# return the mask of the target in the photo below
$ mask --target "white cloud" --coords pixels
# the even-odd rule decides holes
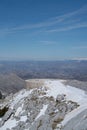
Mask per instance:
[[[86,27],[87,27],[87,20],[86,23],[83,23],[83,18],[82,18],[84,14],[86,17],[87,13],[87,5],[86,5],[77,10],[72,12],[68,13],[58,16],[51,18],[48,19],[48,20],[41,22],[40,22],[33,24],[28,24],[24,25],[16,26],[9,28],[7,28],[0,30],[0,34],[6,34],[13,33],[19,31],[28,30],[32,30],[33,28],[33,31],[44,32],[57,32],[66,31],[70,30],[75,29]],[[79,16],[82,15],[82,17]],[[56,27],[57,29],[54,28]],[[48,28],[53,28],[51,29]]]
[[[67,13],[63,15],[58,16],[53,18],[51,18],[46,21],[40,23],[32,24],[24,25],[12,28],[12,30],[22,30],[27,29],[40,28],[52,26],[59,23],[63,22],[67,19],[70,18],[70,23],[71,22],[74,21],[75,22],[79,20],[77,19],[78,20],[74,19],[71,18],[73,16],[78,16],[80,14],[85,14],[83,13],[87,12],[87,7],[86,9],[87,5],[85,6],[84,6],[81,8],[75,11],[68,13]]]
[[[75,46],[73,47],[71,48],[73,49],[87,49],[87,46]]]
[[[57,29],[53,29],[51,30],[52,29],[45,31],[47,32],[51,32],[49,33],[54,32],[58,32],[67,31],[80,28],[84,28],[87,27],[87,23],[81,23],[79,24],[80,23],[73,25],[69,26],[71,25],[64,27],[62,27]]]

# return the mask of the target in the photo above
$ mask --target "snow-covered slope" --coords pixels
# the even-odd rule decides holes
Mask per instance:
[[[61,80],[55,80],[45,79],[44,82],[43,86],[37,88],[29,89],[24,89],[17,93],[13,95],[13,94],[8,96],[5,100],[0,102],[0,130],[73,130],[83,130],[82,127],[85,130],[87,130],[87,96],[85,92],[85,91],[75,88],[76,87],[67,86],[62,83],[65,81]],[[78,122],[81,121],[81,123]],[[81,125],[85,124],[84,125],[84,126]],[[76,119],[76,123],[75,121]]]

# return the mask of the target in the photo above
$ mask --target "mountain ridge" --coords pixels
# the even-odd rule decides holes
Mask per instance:
[[[7,96],[5,100],[3,100],[5,101],[0,103],[0,110],[3,110],[6,106],[8,109],[9,110],[5,112],[3,117],[0,117],[0,130],[45,130],[71,130],[69,129],[78,130],[86,130],[87,126],[87,120],[86,116],[87,106],[87,96],[85,92],[83,90],[73,87],[64,84],[64,80],[46,79],[45,78],[38,88],[36,85],[35,87],[23,89],[16,93],[12,95]],[[75,123],[73,119],[77,119]],[[37,79],[36,82],[37,82],[41,81]],[[70,125],[71,123],[72,121],[72,125]],[[26,81],[29,82],[29,80]],[[8,125],[9,123],[10,125],[10,126]],[[82,125],[85,124],[84,126]]]

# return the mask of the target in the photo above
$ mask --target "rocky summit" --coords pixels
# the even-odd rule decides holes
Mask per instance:
[[[1,99],[0,102],[0,130],[87,130],[87,96],[85,92],[85,91],[82,90],[77,88],[66,85],[65,85],[63,80],[56,80],[44,79],[42,84],[39,85],[35,87],[33,86],[30,88],[23,89],[18,92],[14,94],[11,94],[4,99]],[[38,79],[37,82],[39,82]]]

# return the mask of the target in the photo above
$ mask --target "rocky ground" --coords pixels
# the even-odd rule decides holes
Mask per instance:
[[[87,97],[86,93],[82,90],[66,85],[64,85],[64,81],[62,80],[44,80],[46,79],[40,80],[36,79],[36,80],[27,80],[27,88],[22,90],[15,94],[11,94],[4,99],[2,100],[0,100],[0,130],[87,130]],[[40,84],[37,83],[40,82]]]

